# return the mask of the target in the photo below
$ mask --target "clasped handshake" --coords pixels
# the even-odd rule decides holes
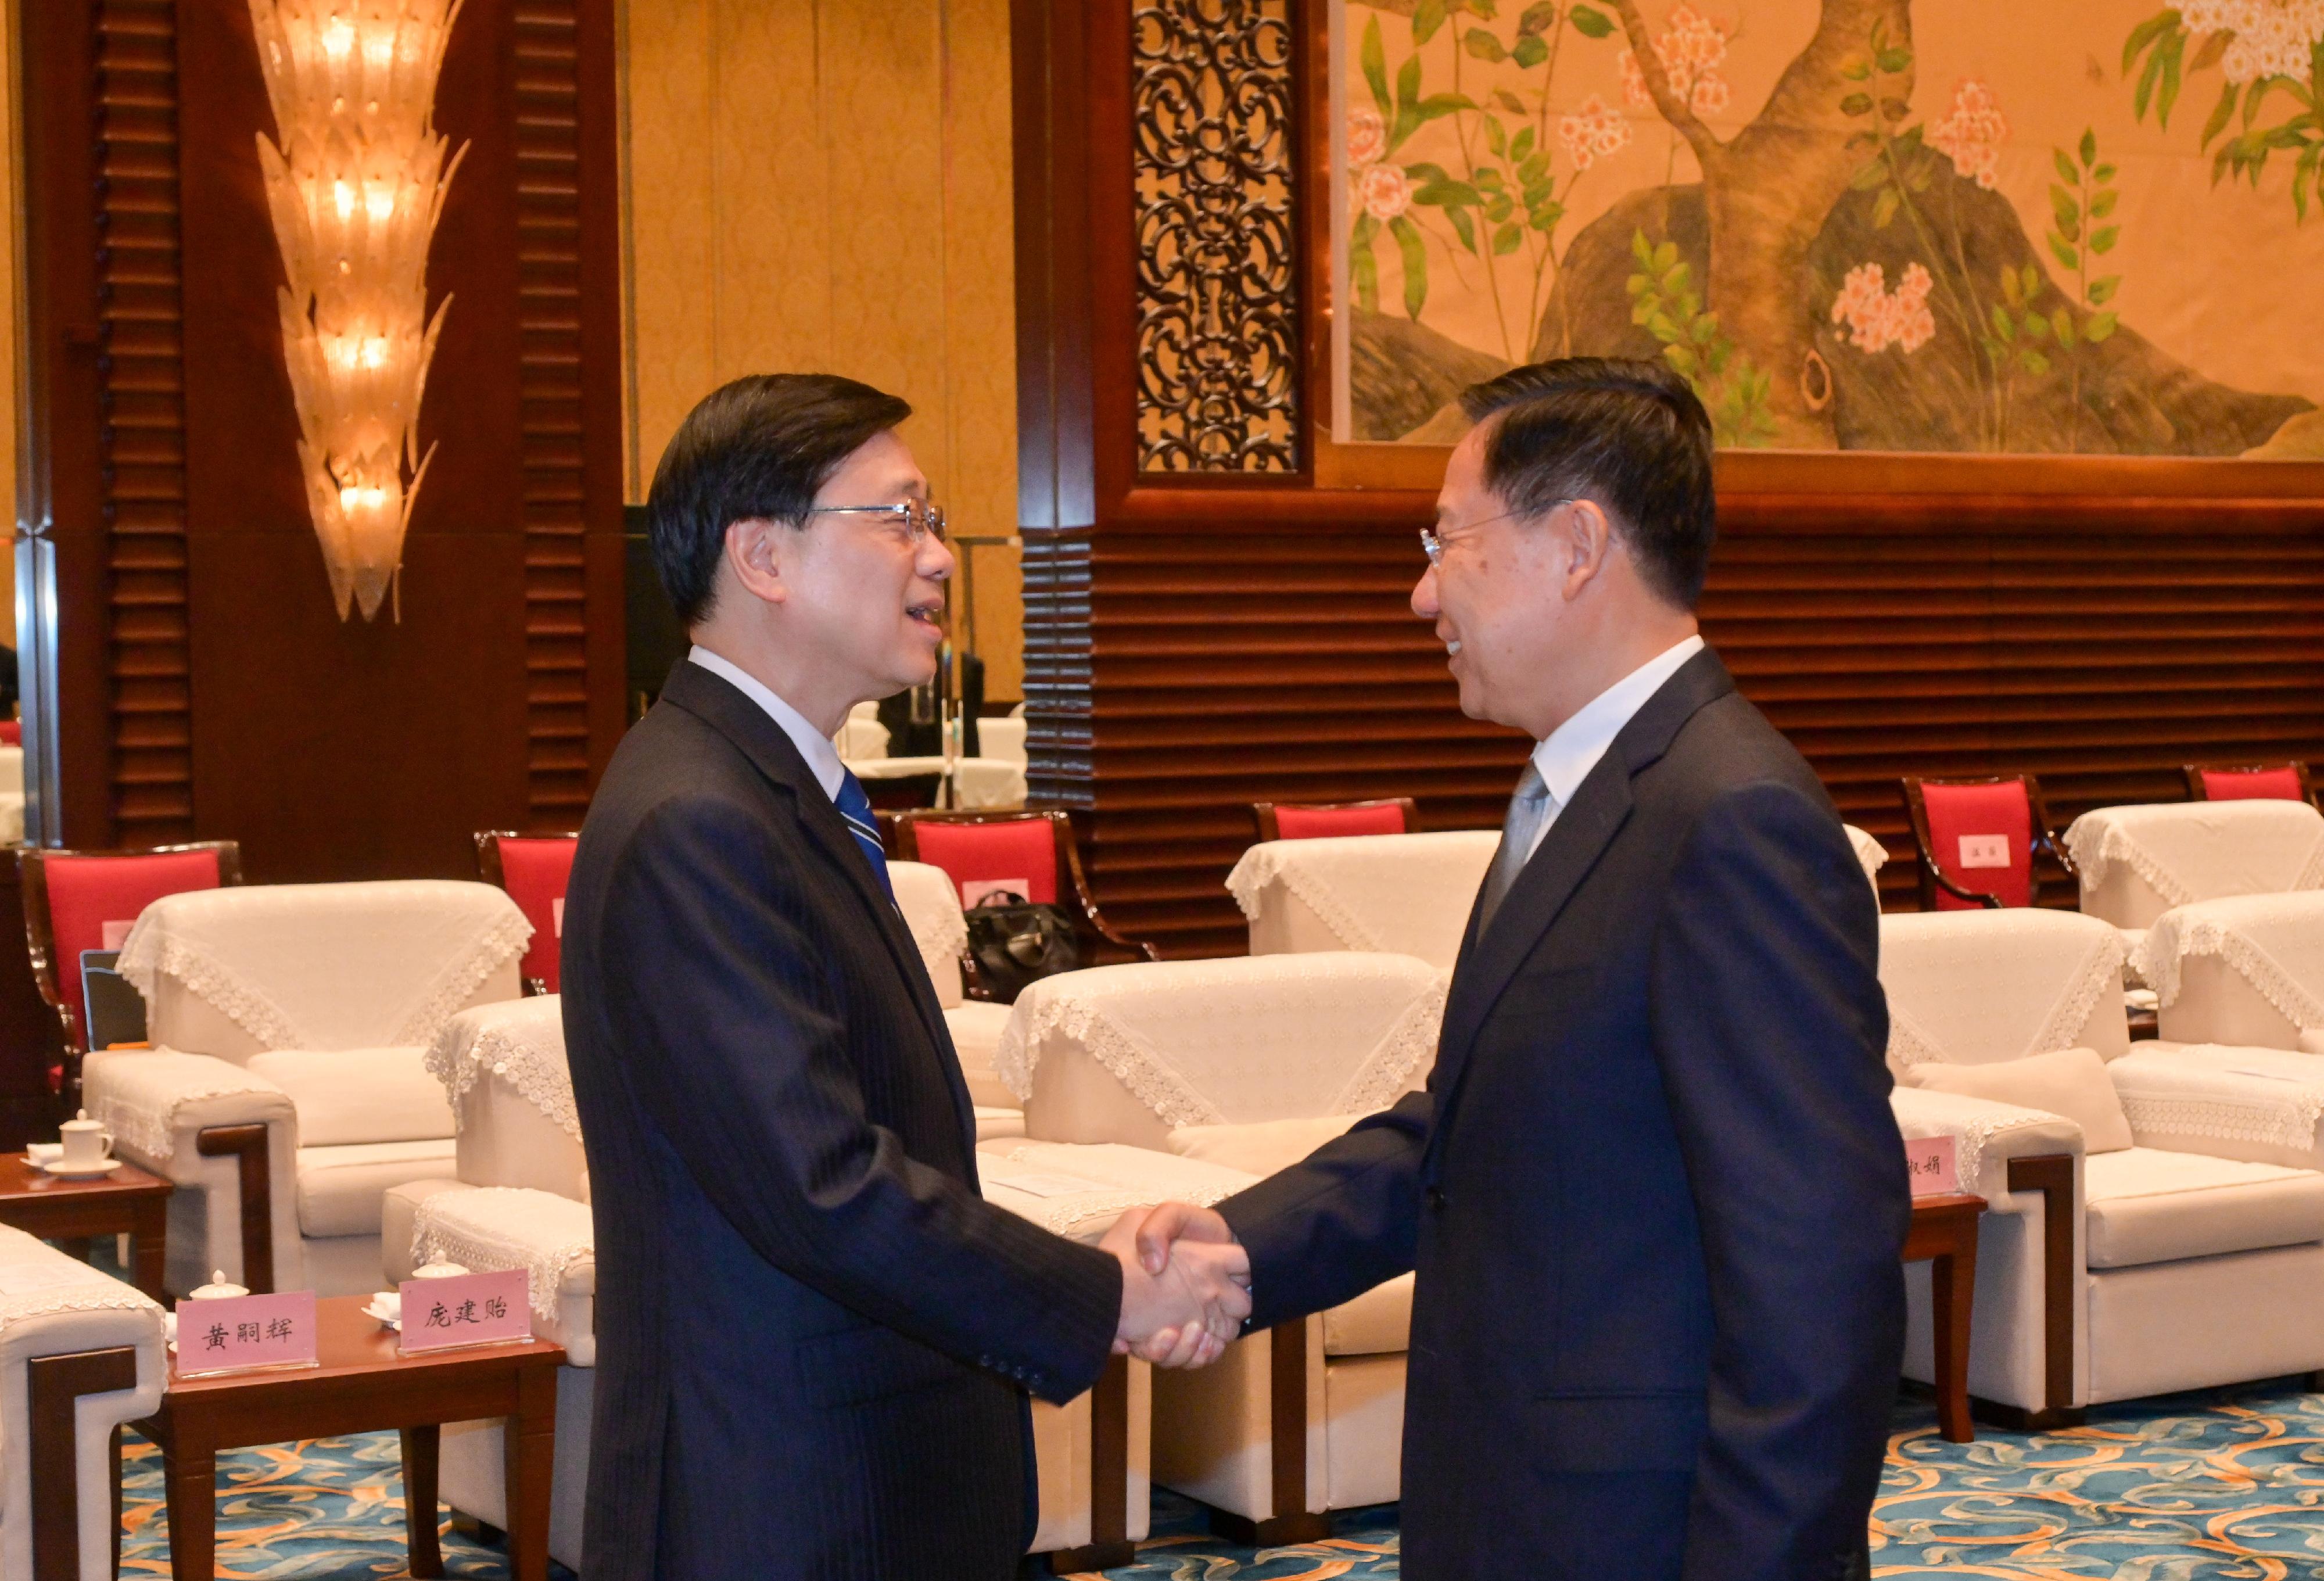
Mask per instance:
[[[1122,1264],[1123,1299],[1113,1350],[1167,1368],[1201,1367],[1218,1360],[1251,1311],[1250,1259],[1223,1218],[1212,1210],[1174,1201],[1151,1209],[1130,1209],[1099,1244]]]

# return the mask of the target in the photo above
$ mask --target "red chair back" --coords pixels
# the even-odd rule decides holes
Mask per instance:
[[[22,746],[23,728],[22,720],[0,720],[0,745]]]
[[[219,853],[212,848],[186,851],[115,855],[43,854],[42,866],[56,975],[61,990],[67,986],[77,1003],[81,991],[81,958],[84,951],[117,948],[139,914],[150,902],[171,894],[221,887]]]
[[[1277,803],[1274,810],[1278,839],[1293,839],[1406,833],[1407,828],[1403,807],[1397,802],[1388,801],[1334,807],[1304,807]]]
[[[980,881],[1016,881],[1022,883],[1025,899],[1037,903],[1059,904],[1056,837],[1052,822],[1043,817],[972,822],[929,818],[912,820],[918,859],[943,869],[959,888]]]
[[[2011,778],[1996,783],[1950,785],[1931,781],[1922,783],[1932,853],[1944,875],[1964,888],[1997,895],[2006,906],[2023,907],[2032,904],[2033,810],[2024,783]],[[1940,911],[1976,909],[1974,904],[1938,889],[1932,897]]]
[[[2251,799],[2308,800],[2298,765],[2286,764],[2278,766],[2249,769],[2202,769],[2199,771],[2205,800],[2220,800]]]
[[[549,994],[559,992],[563,905],[578,840],[577,835],[521,836],[503,835],[495,839],[501,864],[500,883],[535,929],[521,964],[521,975],[540,983]]]

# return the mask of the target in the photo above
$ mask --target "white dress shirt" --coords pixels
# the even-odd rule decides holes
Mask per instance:
[[[845,771],[833,742],[816,729],[803,716],[759,680],[728,660],[697,644],[691,648],[688,660],[733,684],[753,701],[786,733],[802,754],[821,788],[835,805]]]
[[[1684,639],[1637,669],[1597,696],[1536,745],[1531,758],[1552,798],[1551,809],[1536,831],[1527,859],[1623,727],[1684,663],[1706,645],[1697,633]]]

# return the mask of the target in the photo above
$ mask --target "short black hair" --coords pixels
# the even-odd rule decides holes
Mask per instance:
[[[764,519],[800,525],[817,492],[850,455],[876,436],[899,426],[912,412],[905,400],[852,379],[823,373],[746,375],[717,388],[689,411],[662,453],[649,495],[649,541],[659,578],[682,624],[694,626],[709,614],[728,527],[734,522]]]
[[[1493,422],[1484,457],[1486,484],[1520,516],[1538,515],[1561,498],[1589,496],[1605,507],[1652,590],[1674,606],[1692,611],[1699,602],[1715,536],[1711,423],[1688,381],[1659,362],[1618,358],[1569,357],[1518,366],[1462,392],[1462,409],[1474,423]]]

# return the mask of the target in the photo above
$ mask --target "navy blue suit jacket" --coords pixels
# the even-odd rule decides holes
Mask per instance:
[[[1403,1461],[1403,1567],[1413,1581],[1562,1576],[1650,1581],[1818,1581],[1848,1574],[1861,1557],[1900,1361],[1904,1307],[1899,1257],[1911,1211],[1901,1142],[1887,1103],[1886,1003],[1877,978],[1877,907],[1835,811],[1809,768],[1704,652],[1689,661],[1632,718],[1563,809],[1480,938],[1472,920],[1450,989],[1438,1059],[1427,1088],[1222,1207],[1254,1261],[1254,1327],[1319,1310],[1416,1267]]]
[[[570,878],[562,946],[564,1027],[591,1179],[596,1234],[598,1354],[585,1540],[590,1581],[669,1577],[965,1578],[1013,1576],[1034,1504],[1027,1391],[1062,1402],[1090,1388],[1107,1361],[1121,1295],[1119,1265],[981,1200],[966,1086],[918,948],[860,849],[787,735],[738,689],[701,667],[681,661],[657,705],[621,744],[590,809]]]

